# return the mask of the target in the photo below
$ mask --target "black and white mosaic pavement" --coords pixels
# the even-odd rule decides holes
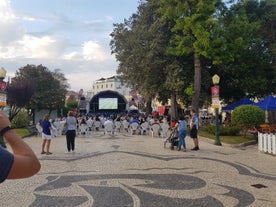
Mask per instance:
[[[110,136],[100,134],[91,138],[83,138],[78,141],[78,150],[76,154],[66,155],[62,153],[55,153],[51,156],[41,156],[40,160],[46,167],[36,176],[40,181],[36,182],[31,193],[32,197],[22,206],[41,207],[63,206],[70,207],[80,206],[103,207],[168,207],[199,206],[218,207],[223,206],[228,207],[261,206],[274,206],[276,200],[271,192],[268,196],[266,192],[275,191],[276,174],[268,170],[264,170],[257,164],[238,158],[246,155],[245,150],[227,148],[223,151],[207,143],[202,145],[201,150],[197,152],[189,151],[185,153],[162,148],[162,139],[139,136],[120,135]],[[262,188],[256,188],[252,184],[261,184]],[[269,157],[268,161],[275,163],[275,159]],[[56,144],[62,144],[63,140],[56,140]]]

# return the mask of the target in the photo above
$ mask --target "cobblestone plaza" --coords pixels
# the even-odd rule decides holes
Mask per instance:
[[[115,133],[115,135],[104,134],[102,131],[92,133],[90,137],[76,137],[76,154],[64,154],[66,147],[65,136],[53,138],[51,146],[52,155],[40,155],[41,143],[41,137],[32,137],[24,139],[36,152],[41,162],[42,167],[39,173],[31,178],[19,180],[8,180],[1,184],[1,206],[10,207],[20,206],[43,207],[57,206],[66,207],[151,207],[210,206],[215,207],[219,206],[232,207],[241,206],[272,207],[276,206],[276,157],[258,152],[256,145],[244,147],[216,146],[206,139],[200,137],[200,151],[189,151],[185,152],[163,148],[163,139],[149,136],[131,135],[127,133]],[[192,140],[186,136],[188,150],[193,147]]]

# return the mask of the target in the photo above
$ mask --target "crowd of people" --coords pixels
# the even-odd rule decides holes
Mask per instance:
[[[169,120],[169,117],[165,116],[158,116],[150,114],[147,116],[144,114],[122,114],[124,115],[113,114],[106,116],[103,114],[90,114],[84,115],[82,114],[78,115],[71,111],[68,112],[67,117],[62,118],[58,118],[51,122],[49,115],[45,115],[43,120],[37,124],[41,127],[42,145],[41,154],[51,155],[50,149],[51,139],[59,134],[63,134],[66,135],[66,143],[67,151],[64,153],[75,153],[75,137],[78,136],[88,135],[93,131],[99,131],[106,128],[110,125],[112,126],[111,131],[113,135],[116,132],[130,132],[133,134],[139,134],[141,135],[146,134],[158,137],[166,138],[172,129],[177,129],[179,141],[178,150],[181,150],[181,146],[185,152],[186,150],[186,145],[185,138],[188,132],[188,127],[190,130],[190,136],[193,140],[194,144],[193,150],[199,150],[199,146],[197,134],[199,123],[198,117],[193,109],[191,111],[189,116],[180,115],[179,120]]]
[[[37,125],[40,129],[42,139],[41,150],[41,154],[51,155],[50,149],[52,138],[57,135],[56,131],[60,130],[57,123],[62,126],[62,130],[66,136],[66,145],[67,149],[66,153],[75,153],[75,138],[81,125],[87,125],[87,130],[100,130],[100,128],[104,128],[106,123],[112,123],[116,130],[115,122],[122,123],[118,129],[119,130],[129,130],[123,126],[123,121],[129,124],[128,126],[135,124],[140,126],[147,122],[149,130],[155,125],[159,125],[163,123],[169,124],[168,117],[158,117],[150,115],[149,116],[141,115],[130,115],[132,116],[124,115],[121,116],[117,115],[112,115],[108,117],[101,115],[81,115],[77,116],[73,111],[69,111],[67,117],[58,119],[51,121],[50,117],[47,113],[42,120]],[[3,136],[11,148],[12,152],[0,147],[0,183],[5,181],[7,179],[16,179],[29,177],[37,173],[40,169],[40,162],[33,151],[23,140],[23,139],[16,134],[11,127],[11,124],[7,116],[0,109],[0,136]],[[186,151],[186,144],[185,140],[188,130],[187,125],[189,125],[190,131],[190,136],[194,142],[194,148],[191,150],[199,150],[199,144],[197,135],[198,125],[198,118],[194,110],[191,110],[189,124],[187,118],[181,115],[179,120],[175,120],[170,126],[171,130],[177,130],[179,139],[178,146],[179,151],[183,146],[183,151]],[[95,127],[95,122],[99,122],[102,124]],[[139,133],[143,133],[142,129]]]

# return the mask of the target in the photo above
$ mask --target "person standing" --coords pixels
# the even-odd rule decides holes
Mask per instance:
[[[77,125],[77,120],[75,116],[74,118],[74,113],[73,111],[69,111],[67,115],[68,115],[66,119],[66,126],[67,130],[66,135],[67,148],[67,152],[65,153],[74,153],[75,151],[75,141]]]
[[[1,109],[0,112],[0,135],[4,137],[4,138],[9,144],[13,152],[13,154],[6,149],[0,147],[0,183],[4,182],[7,179],[15,179],[26,178],[35,175],[39,171],[41,167],[40,163],[32,149],[24,142],[22,138],[17,135],[11,127],[11,124],[8,118]]]
[[[179,141],[178,146],[178,151],[182,150],[181,149],[182,144],[183,146],[183,151],[186,152],[186,144],[185,139],[187,132],[187,123],[184,116],[182,115],[181,115],[178,122],[176,123],[175,128],[177,128],[178,132]]]
[[[190,112],[191,117],[190,124],[190,136],[193,140],[194,144],[194,148],[191,149],[196,151],[199,150],[199,146],[198,135],[197,136],[198,130],[198,124],[199,124],[198,120],[198,116],[196,114],[194,109],[193,108]]]
[[[49,120],[50,119],[50,115],[48,114],[47,113],[44,117],[44,118],[41,124],[42,128],[42,138],[43,140],[42,145],[42,149],[41,154],[45,154],[48,155],[53,154],[48,150],[50,150],[50,146],[52,137],[51,132],[52,129],[51,124]],[[46,153],[45,150],[45,145],[46,147]]]

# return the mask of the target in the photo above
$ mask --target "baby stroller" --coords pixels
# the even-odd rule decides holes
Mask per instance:
[[[177,129],[173,129],[171,133],[164,141],[164,148],[166,147],[166,143],[169,142],[171,144],[170,147],[171,150],[174,150],[174,147],[177,146],[178,146],[179,140],[178,136],[178,132]]]

